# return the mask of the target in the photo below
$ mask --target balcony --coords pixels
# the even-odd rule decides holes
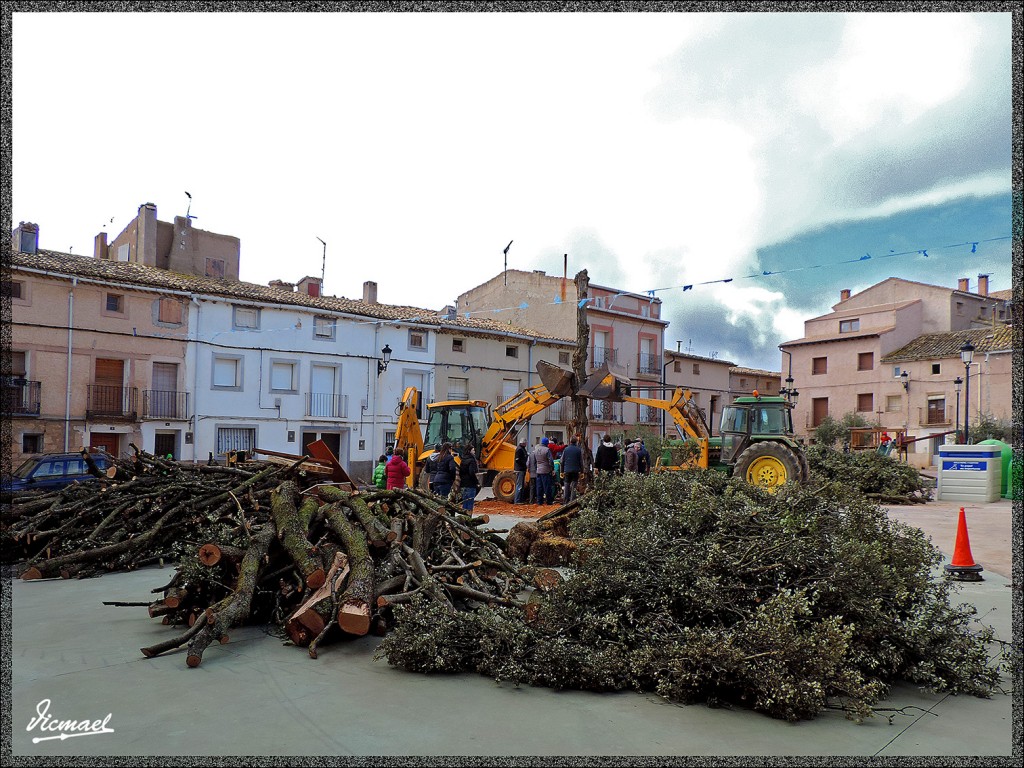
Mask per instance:
[[[143,390],[143,418],[156,419],[187,419],[188,405],[188,396],[187,392],[169,391]]]
[[[660,377],[662,361],[661,355],[649,353],[639,353],[638,358],[638,374],[646,376],[656,376]]]
[[[660,423],[662,411],[650,406],[642,405],[639,406],[638,423],[643,424],[656,424]]]
[[[933,408],[918,407],[918,422],[919,426],[931,427],[938,426],[953,426],[954,409],[949,407],[941,408]]]
[[[606,401],[593,401],[590,414],[590,418],[595,421],[608,422],[623,422],[622,411],[622,404],[617,404]]]
[[[593,347],[592,366],[595,369],[607,364],[612,365],[616,363],[616,349],[612,348],[598,347]]]
[[[38,416],[40,412],[41,382],[12,377],[4,377],[2,392],[3,413],[12,416]]]
[[[138,413],[138,388],[91,384],[88,388],[88,402],[86,414],[88,419],[98,418],[136,421]]]
[[[546,409],[544,419],[548,422],[556,422],[567,423],[572,420],[573,411],[571,399],[567,397],[558,401]]]
[[[310,393],[306,394],[306,417],[341,419],[347,417],[347,395],[341,395],[326,393]]]

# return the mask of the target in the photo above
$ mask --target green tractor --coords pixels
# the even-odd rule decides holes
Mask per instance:
[[[809,466],[802,446],[794,437],[792,421],[792,406],[785,398],[755,395],[739,398],[723,409],[719,437],[709,438],[709,466],[742,478],[748,483],[774,488],[791,480],[804,485],[809,479]]]

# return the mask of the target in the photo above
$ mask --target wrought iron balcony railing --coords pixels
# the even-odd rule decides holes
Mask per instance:
[[[188,393],[175,391],[143,390],[143,418],[164,419],[187,419],[188,407]]]
[[[347,395],[342,395],[326,393],[311,393],[306,394],[306,416],[324,418],[345,418],[347,414]]]
[[[3,412],[8,415],[15,416],[38,416],[40,412],[41,382],[12,377],[5,377],[3,381],[2,396]]]
[[[105,385],[92,384],[88,386],[88,395],[87,418],[97,418],[137,420],[138,412],[138,390],[134,387],[122,387]]]
[[[661,355],[650,353],[639,353],[638,360],[638,373],[648,375],[661,375]]]

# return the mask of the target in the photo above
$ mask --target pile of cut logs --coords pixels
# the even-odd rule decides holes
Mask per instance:
[[[419,599],[436,601],[454,611],[486,604],[522,606],[518,596],[538,570],[515,564],[505,556],[502,532],[486,529],[487,516],[468,516],[446,500],[414,489],[360,491],[331,484],[318,484],[301,470],[299,461],[290,466],[250,462],[234,467],[187,465],[161,460],[135,448],[135,459],[119,460],[95,482],[71,487],[58,493],[17,498],[3,513],[4,546],[23,562],[19,569],[23,579],[84,577],[169,560],[177,563],[177,571],[155,601],[111,605],[142,605],[166,624],[188,627],[178,635],[141,651],[151,657],[187,644],[187,666],[199,666],[205,649],[214,641],[226,643],[229,629],[243,624],[275,622],[283,627],[296,645],[306,647],[314,659],[324,638],[384,633],[392,621],[391,606]]]

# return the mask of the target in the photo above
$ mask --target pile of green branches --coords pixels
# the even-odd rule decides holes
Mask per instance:
[[[930,486],[917,469],[901,462],[890,456],[885,456],[873,451],[860,451],[844,453],[831,448],[815,445],[806,449],[806,454],[811,471],[812,482],[841,482],[867,496],[891,503],[921,503],[931,498],[932,494]]]
[[[953,585],[933,571],[942,557],[919,530],[889,519],[881,508],[837,483],[807,489],[788,484],[774,495],[712,471],[697,471],[620,478],[587,495],[570,529],[579,545],[571,576],[545,594],[533,593],[530,611],[492,606],[465,613],[424,601],[396,607],[396,626],[377,649],[392,665],[423,673],[473,671],[504,681],[563,689],[648,691],[678,702],[747,707],[784,720],[808,719],[829,708],[843,709],[852,720],[866,718],[895,681],[906,681],[932,690],[988,696],[999,682],[1002,659],[992,660],[986,646],[995,639],[991,629],[977,624],[973,606],[951,604]]]

